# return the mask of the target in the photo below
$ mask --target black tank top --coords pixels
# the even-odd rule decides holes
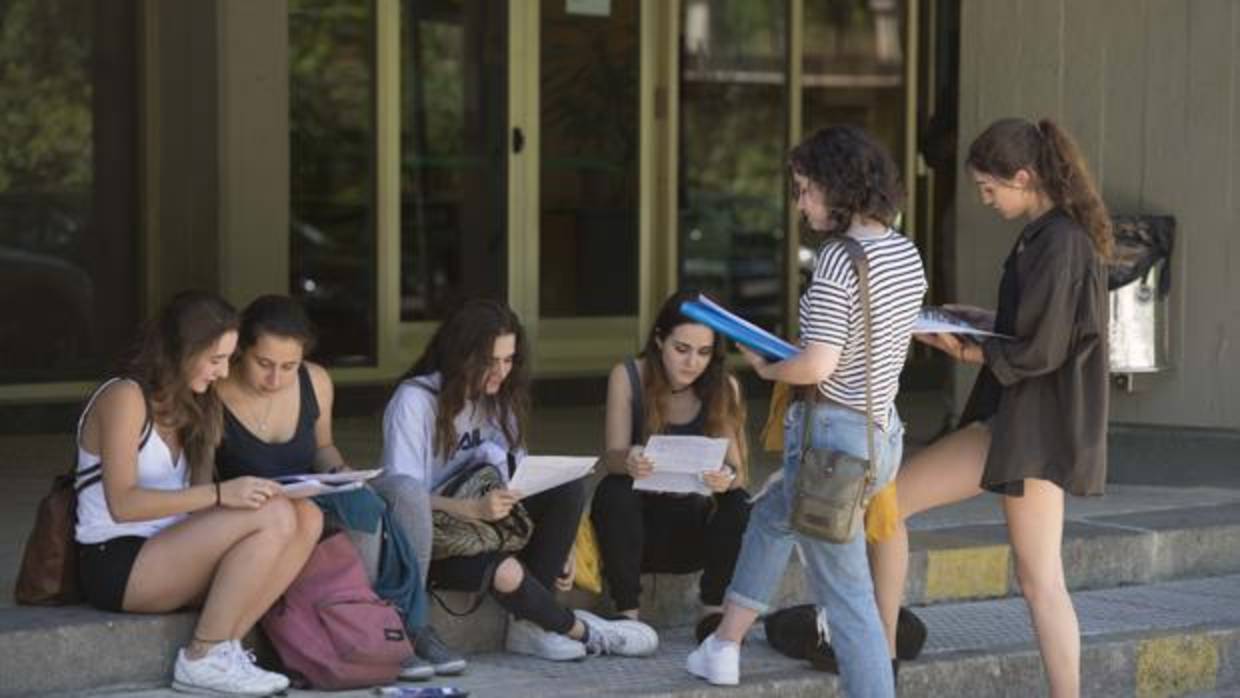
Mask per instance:
[[[268,478],[310,472],[313,468],[314,459],[317,448],[314,430],[320,411],[308,370],[304,364],[299,368],[300,400],[298,421],[294,434],[288,441],[280,443],[266,443],[249,431],[225,405],[224,410],[224,431],[221,443],[217,449],[215,459],[220,478],[226,480],[245,475]]]
[[[645,443],[646,439],[644,435],[645,422],[644,407],[644,396],[642,383],[635,359],[629,358],[625,364],[632,392],[631,407],[632,422],[631,433],[631,445],[641,445]],[[669,435],[702,435],[705,419],[704,414],[705,410],[700,408],[697,414],[689,422],[680,424],[666,424],[662,433]]]

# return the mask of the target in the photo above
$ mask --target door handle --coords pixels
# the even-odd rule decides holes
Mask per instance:
[[[512,134],[512,149],[514,154],[519,154],[524,149],[525,139],[523,132],[520,127],[514,127]]]

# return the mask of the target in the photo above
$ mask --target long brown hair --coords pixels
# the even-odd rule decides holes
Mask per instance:
[[[220,401],[213,388],[197,395],[191,390],[188,378],[194,361],[211,348],[226,332],[238,330],[239,318],[233,306],[214,294],[192,290],[179,293],[145,327],[135,353],[128,363],[126,374],[141,384],[153,421],[175,428],[191,467],[197,473],[208,473],[214,466],[214,453],[222,434],[222,410]]]
[[[693,391],[700,401],[705,415],[703,430],[706,435],[722,437],[729,433],[735,434],[742,463],[737,464],[742,484],[747,481],[747,441],[745,432],[746,406],[738,390],[732,390],[734,378],[726,366],[726,345],[722,335],[712,330],[714,339],[710,361],[704,371],[692,384]],[[643,436],[662,432],[667,425],[662,402],[671,394],[671,386],[667,378],[660,345],[681,325],[698,323],[682,313],[680,309],[683,302],[696,299],[702,294],[695,290],[682,290],[669,297],[660,310],[639,356],[645,363],[642,394],[645,419]]]
[[[486,416],[494,417],[512,449],[523,445],[530,404],[529,354],[526,335],[517,315],[505,303],[487,299],[469,300],[439,326],[422,354],[402,379],[439,372],[443,377],[437,403],[433,448],[436,454],[447,459],[456,447],[457,437],[453,420],[469,400],[475,400]],[[516,353],[511,371],[494,397],[478,393],[490,364],[496,339],[507,334],[515,335]]]
[[[1040,188],[1055,205],[1065,210],[1089,235],[1096,253],[1104,259],[1111,259],[1114,243],[1111,220],[1079,148],[1069,135],[1052,120],[1045,118],[1036,123],[1018,118],[1005,118],[992,123],[970,146],[966,164],[976,172],[1011,180],[1021,168],[1034,174]]]

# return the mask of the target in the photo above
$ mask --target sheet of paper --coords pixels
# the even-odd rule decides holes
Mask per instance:
[[[691,493],[710,495],[710,490],[701,479],[701,472],[720,469],[727,451],[727,439],[701,436],[686,436],[654,435],[648,441],[643,452],[653,463],[654,470],[650,476],[633,481],[635,490],[675,493]]]
[[[1004,335],[976,327],[959,317],[939,308],[928,306],[923,307],[913,327],[913,334],[933,334],[938,333],[997,337],[1007,339],[1011,339],[1010,335]]]
[[[356,480],[340,483],[327,483],[314,479],[305,479],[300,481],[282,485],[281,487],[283,495],[291,499],[303,498],[327,494],[334,494],[359,489],[364,485],[364,481]]]
[[[588,475],[593,469],[597,461],[597,457],[553,456],[527,456],[519,462],[513,475],[509,480],[508,488],[519,491],[526,497],[534,495]]]
[[[283,484],[291,484],[299,482],[312,481],[329,484],[337,484],[355,482],[363,482],[379,475],[383,471],[379,469],[370,469],[368,470],[351,470],[334,473],[304,473],[275,477],[274,481]]]

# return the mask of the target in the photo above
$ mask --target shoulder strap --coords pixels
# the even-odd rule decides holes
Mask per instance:
[[[80,415],[75,432],[74,447],[68,473],[76,480],[75,491],[79,492],[101,480],[102,461],[79,471],[77,462],[78,452],[80,445],[81,431],[87,415],[99,396],[106,388],[119,381],[133,379],[118,377],[113,377],[98,386],[88,399]],[[138,448],[139,452],[145,447],[153,431],[153,421],[150,407],[145,390],[142,390],[144,401],[145,417]],[[132,381],[141,388],[141,384],[136,381]]]
[[[872,398],[872,366],[873,342],[868,259],[862,245],[854,238],[844,235],[841,240],[850,257],[858,277],[858,292],[862,313],[864,340],[864,376],[868,457],[873,467],[875,454],[874,441],[874,422]]]
[[[631,392],[630,404],[631,408],[631,445],[636,445],[644,442],[643,436],[645,424],[644,415],[644,399],[642,383],[635,358],[629,358],[624,363],[630,384]]]

